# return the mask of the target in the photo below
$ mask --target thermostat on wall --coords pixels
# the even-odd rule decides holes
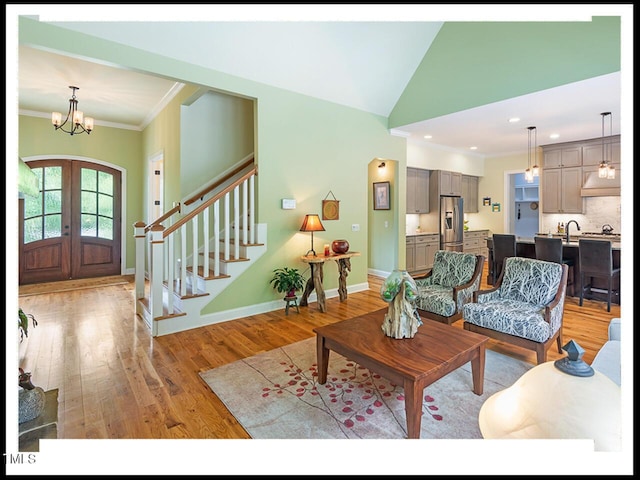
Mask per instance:
[[[296,200],[294,199],[282,199],[282,209],[295,209],[296,207]]]

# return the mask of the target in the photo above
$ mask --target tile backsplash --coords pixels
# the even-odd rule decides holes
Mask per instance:
[[[617,196],[613,197],[589,197],[585,198],[585,214],[543,214],[540,218],[540,233],[552,232],[556,232],[558,222],[566,223],[571,220],[576,220],[582,229],[579,233],[573,224],[571,233],[576,234],[584,232],[600,232],[603,225],[608,224],[613,227],[613,233],[621,233],[621,197]]]

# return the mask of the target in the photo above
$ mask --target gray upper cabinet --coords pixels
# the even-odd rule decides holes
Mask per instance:
[[[475,176],[466,175],[462,175],[462,196],[464,200],[463,205],[463,209],[464,213],[478,213],[478,183],[479,179]]]
[[[411,214],[419,213],[420,214],[429,212],[429,181],[430,171],[428,170],[409,167],[407,169],[407,202],[406,213]]]
[[[456,172],[440,170],[435,170],[431,172],[431,177],[430,184],[431,182],[432,194],[436,197],[443,196],[462,196],[462,175],[460,172]]]
[[[582,164],[582,148],[578,145],[571,146],[555,148],[550,147],[548,150],[544,147],[543,168],[557,168],[581,166]]]

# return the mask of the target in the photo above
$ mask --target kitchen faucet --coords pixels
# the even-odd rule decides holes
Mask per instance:
[[[576,226],[578,231],[582,230],[581,229],[581,228],[577,222],[578,221],[572,220],[571,220],[565,224],[566,242],[569,243],[570,239],[569,229],[569,225],[574,222]]]

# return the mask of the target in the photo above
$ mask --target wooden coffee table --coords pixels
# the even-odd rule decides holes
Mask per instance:
[[[483,392],[485,348],[488,337],[427,319],[423,319],[423,323],[414,337],[410,339],[397,339],[386,336],[381,328],[387,308],[357,317],[314,329],[317,336],[318,379],[320,384],[326,383],[330,350],[332,350],[379,374],[404,389],[408,438],[420,438],[423,397],[424,388],[470,361],[472,369],[473,392],[480,396]]]

